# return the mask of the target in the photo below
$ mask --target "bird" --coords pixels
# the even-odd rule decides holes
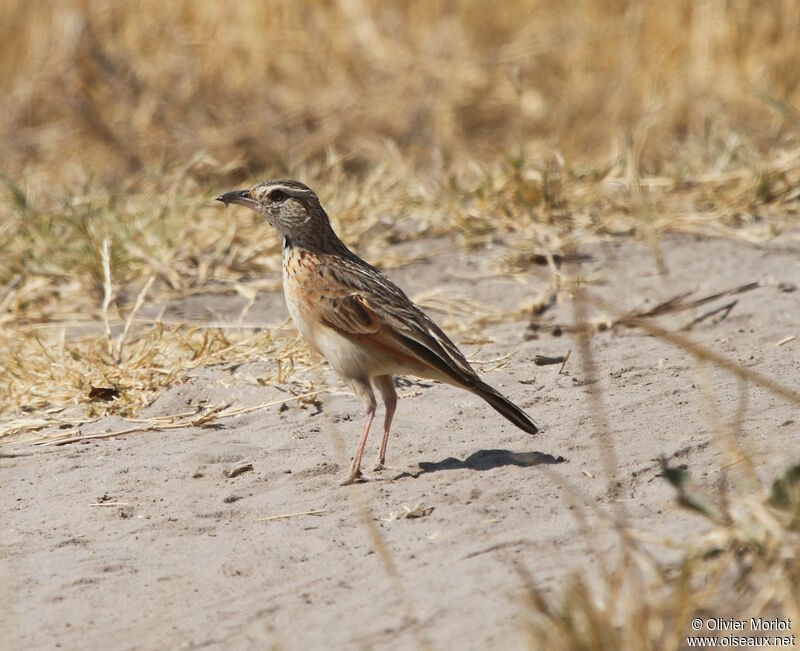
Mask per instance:
[[[481,379],[454,343],[401,289],[379,270],[354,254],[335,233],[317,195],[306,184],[293,180],[266,180],[246,189],[227,192],[216,197],[216,201],[247,207],[264,217],[280,236],[282,252],[282,279],[285,301],[293,323],[312,349],[326,359],[330,366],[364,404],[366,411],[360,438],[348,474],[340,484],[349,485],[366,479],[361,470],[362,458],[377,406],[375,391],[380,394],[385,406],[383,434],[374,471],[384,470],[389,434],[397,404],[393,375],[407,375],[443,382],[474,393],[520,429],[530,434],[538,432],[537,425],[523,410]]]

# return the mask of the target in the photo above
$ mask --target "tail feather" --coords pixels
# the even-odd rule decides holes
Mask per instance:
[[[518,427],[527,433],[534,434],[538,433],[538,428],[531,418],[521,409],[492,387],[478,379],[478,382],[473,390],[476,394],[482,398],[498,412]]]

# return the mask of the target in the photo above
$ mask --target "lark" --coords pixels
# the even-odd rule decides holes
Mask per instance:
[[[397,403],[393,375],[407,375],[443,382],[469,391],[479,396],[516,426],[530,434],[537,433],[537,426],[525,412],[480,378],[456,346],[432,320],[380,271],[351,252],[335,233],[317,195],[304,184],[291,180],[267,180],[248,189],[228,192],[217,197],[218,201],[247,207],[262,215],[280,235],[282,244],[283,287],[287,308],[296,327],[311,347],[326,359],[332,368],[364,403],[366,412],[360,439],[343,486],[362,480],[361,463],[368,436],[376,411],[375,391],[379,392],[385,405],[383,432],[375,471],[384,468],[389,434]]]

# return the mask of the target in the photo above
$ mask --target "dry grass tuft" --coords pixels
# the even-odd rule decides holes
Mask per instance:
[[[105,334],[66,340],[62,327],[60,343],[52,349],[35,332],[22,337],[13,330],[0,330],[0,345],[7,351],[3,359],[5,374],[2,391],[7,404],[21,406],[7,411],[0,420],[0,437],[10,437],[34,430],[72,425],[76,427],[114,413],[129,418],[135,416],[165,388],[183,380],[192,369],[220,363],[239,363],[256,359],[297,359],[301,364],[307,354],[293,336],[267,331],[246,334],[213,328],[202,328],[180,325],[166,326],[158,322],[149,326],[137,328],[135,336],[128,341],[121,364],[107,351]],[[57,441],[75,435],[72,431],[49,431],[44,439]],[[267,374],[259,380],[265,384],[278,383],[278,367],[272,366]],[[196,423],[198,413],[181,420],[184,426]]]
[[[556,601],[543,595],[523,566],[518,569],[526,588],[524,593],[530,649],[686,649],[688,635],[716,637],[726,633],[692,629],[692,619],[722,618],[738,620],[788,618],[795,622],[800,613],[796,587],[800,578],[800,538],[797,527],[800,509],[797,466],[792,468],[768,490],[732,475],[731,485],[739,484],[714,501],[688,488],[686,471],[664,467],[664,476],[677,486],[679,501],[706,520],[706,532],[693,538],[688,545],[679,540],[657,539],[632,529],[624,532],[615,558],[601,557],[601,566],[608,569],[599,577],[574,576]],[[650,551],[655,545],[684,551],[683,560],[675,566],[658,562]]]
[[[639,328],[692,354],[698,363],[699,381],[706,399],[706,417],[721,449],[725,450],[731,463],[720,469],[723,487],[712,496],[693,483],[689,471],[661,460],[661,476],[675,488],[677,502],[705,520],[704,533],[683,536],[687,541],[653,537],[638,530],[628,519],[622,502],[618,502],[608,529],[619,543],[612,553],[602,552],[592,543],[583,507],[575,499],[575,493],[570,486],[565,487],[599,571],[596,575],[575,574],[556,600],[542,594],[522,562],[515,563],[524,588],[524,622],[530,649],[685,649],[691,636],[712,637],[724,645],[725,630],[710,631],[705,624],[695,629],[693,620],[795,619],[800,618],[800,603],[796,588],[800,579],[800,465],[792,466],[768,488],[759,483],[752,461],[738,443],[743,405],[736,405],[735,426],[728,428],[712,406],[719,403],[714,399],[703,363],[710,363],[738,378],[743,392],[747,383],[762,386],[788,402],[800,404],[799,393],[697,344],[682,335],[669,332],[643,318],[685,308],[686,295],[658,305],[649,312],[620,315],[615,323]],[[600,456],[609,486],[616,485],[613,436],[607,422],[602,395],[590,385],[588,397],[601,452]],[[592,297],[584,288],[576,290],[576,324],[585,377],[597,377],[589,341],[593,328],[586,322],[586,304],[597,303],[618,314],[612,305]],[[654,546],[682,551],[682,559],[678,564],[661,561],[652,550]],[[754,288],[748,285],[690,302],[694,306]],[[748,628],[740,636],[753,638],[759,633]]]

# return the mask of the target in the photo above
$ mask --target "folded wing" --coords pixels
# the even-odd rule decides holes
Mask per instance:
[[[473,389],[479,378],[459,350],[432,320],[395,285],[379,271],[359,261],[343,265],[340,259],[336,265],[329,265],[325,272],[335,276],[338,287],[346,288],[337,295],[324,295],[315,304],[321,321],[343,335],[363,342],[403,362],[414,362],[430,368],[436,376],[442,376],[454,384]]]

